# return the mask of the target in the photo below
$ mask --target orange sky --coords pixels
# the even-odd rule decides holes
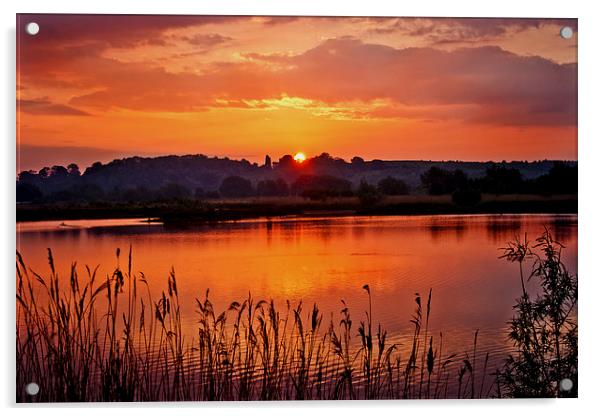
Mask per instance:
[[[266,153],[276,157],[301,150],[310,156],[324,152],[347,159],[357,155],[370,159],[502,160],[577,159],[577,36],[576,20],[514,19],[322,18],[203,16],[18,15],[17,34],[18,171],[74,161],[84,167],[97,160],[105,162],[122,156],[199,153],[261,161]],[[24,33],[24,25],[32,20],[40,24],[40,34],[32,37]],[[576,31],[571,40],[561,39],[559,29],[567,24]]]

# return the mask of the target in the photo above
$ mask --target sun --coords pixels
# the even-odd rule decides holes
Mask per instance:
[[[305,161],[306,159],[305,153],[299,152],[294,155],[294,159],[297,163],[301,163]]]

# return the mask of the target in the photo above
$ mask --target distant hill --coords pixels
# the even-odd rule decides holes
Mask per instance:
[[[421,175],[432,167],[438,167],[449,171],[460,169],[470,178],[477,178],[485,175],[487,169],[495,165],[518,170],[524,179],[534,179],[549,172],[555,162],[549,160],[529,162],[518,161],[497,163],[493,162],[429,161],[391,161],[377,160],[365,161],[357,156],[349,162],[323,153],[322,155],[308,159],[302,163],[296,163],[290,155],[283,156],[276,162],[272,163],[270,158],[266,156],[266,164],[260,165],[244,160],[236,160],[198,155],[150,157],[133,157],[114,160],[106,164],[97,162],[81,173],[79,167],[73,164],[66,167],[56,166],[42,169],[38,172],[22,172],[18,178],[18,183],[34,185],[45,195],[79,188],[97,188],[103,192],[126,191],[141,188],[152,190],[161,189],[175,184],[186,189],[192,194],[217,192],[225,178],[231,176],[240,176],[250,181],[254,187],[260,181],[281,179],[290,184],[303,175],[327,175],[348,180],[356,187],[362,180],[374,184],[385,177],[390,176],[405,181],[413,192],[420,192]],[[576,166],[577,162],[569,160],[568,164]]]

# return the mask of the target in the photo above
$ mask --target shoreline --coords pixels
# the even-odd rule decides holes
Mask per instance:
[[[16,204],[16,222],[26,222],[56,220],[84,220],[122,218],[147,218],[168,224],[217,222],[222,221],[293,216],[297,217],[318,216],[333,216],[337,217],[354,216],[412,215],[487,214],[576,214],[578,209],[577,195],[557,195],[551,196],[529,195],[483,195],[482,201],[472,206],[460,206],[452,202],[451,196],[407,195],[395,197],[387,197],[376,203],[364,206],[356,197],[340,198],[331,198],[318,201],[295,197],[258,198],[202,201],[193,200],[149,203],[111,204],[107,203],[97,204]]]

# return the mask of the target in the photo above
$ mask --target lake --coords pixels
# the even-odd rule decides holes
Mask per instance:
[[[505,325],[512,315],[512,307],[521,292],[518,265],[499,259],[500,249],[518,235],[534,241],[547,227],[564,246],[563,258],[570,271],[577,274],[577,215],[493,215],[427,216],[279,218],[218,223],[182,228],[147,222],[137,219],[34,222],[17,224],[17,246],[29,268],[41,274],[48,274],[47,247],[52,249],[58,274],[67,281],[72,262],[77,262],[80,276],[84,276],[84,265],[97,266],[101,276],[112,273],[117,264],[116,249],[121,248],[121,267],[127,267],[127,254],[131,244],[133,255],[133,271],[145,273],[153,296],[158,297],[167,287],[167,276],[173,266],[177,278],[182,308],[184,331],[189,340],[196,335],[195,298],[203,298],[207,289],[217,310],[225,310],[235,300],[241,302],[251,293],[255,299],[273,300],[281,308],[288,299],[293,305],[302,301],[308,314],[314,303],[318,305],[327,324],[331,318],[338,323],[342,299],[349,306],[355,329],[368,307],[368,296],[361,286],[368,284],[371,291],[374,322],[379,322],[388,331],[391,342],[399,342],[402,354],[414,330],[410,321],[415,308],[415,294],[420,293],[425,300],[432,288],[430,332],[437,338],[443,333],[443,355],[471,351],[474,333],[478,329],[478,357],[489,352],[491,365],[498,365],[509,350]]]

